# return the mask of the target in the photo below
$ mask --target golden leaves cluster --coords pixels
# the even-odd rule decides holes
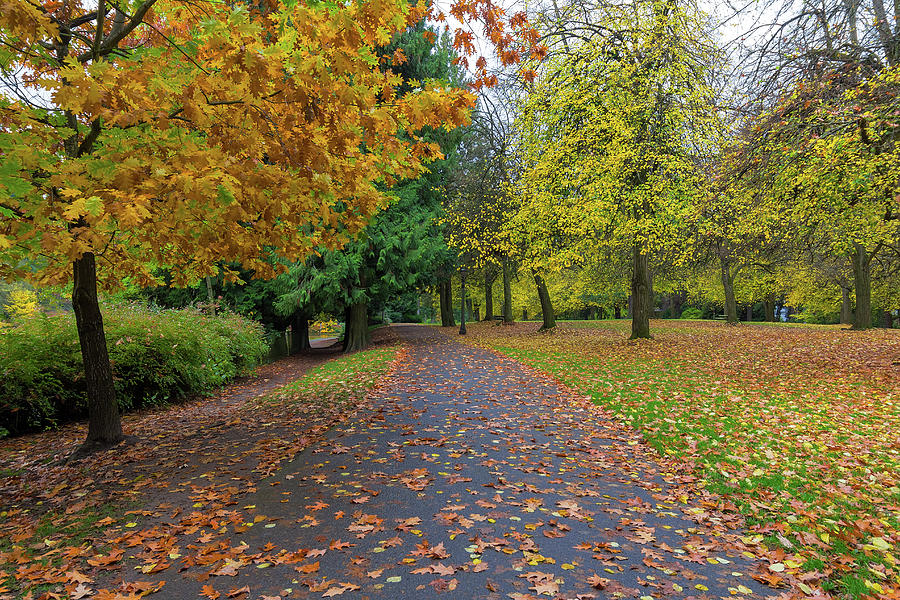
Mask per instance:
[[[13,99],[0,104],[0,149],[5,165],[0,181],[0,276],[30,275],[47,283],[67,280],[69,263],[86,252],[97,253],[101,276],[110,286],[125,278],[148,285],[157,266],[172,266],[179,284],[208,273],[218,261],[236,261],[264,276],[274,274],[266,255],[273,250],[289,258],[301,258],[317,247],[336,247],[363,228],[373,214],[389,202],[385,187],[400,179],[417,177],[426,162],[440,156],[440,148],[417,137],[424,127],[453,128],[466,122],[473,101],[469,93],[431,81],[399,96],[400,77],[380,63],[376,48],[422,16],[402,0],[377,0],[328,8],[325,4],[294,3],[266,13],[212,2],[157,1],[141,23],[104,58],[91,55],[90,36],[72,37],[65,60],[57,61],[44,50],[64,43],[62,24],[80,16],[70,5],[67,15],[27,20],[36,9],[27,2],[12,0],[15,10],[0,10],[0,29],[15,42],[14,65],[37,76],[22,80],[23,90],[47,101],[43,108]],[[114,35],[110,16],[98,38],[104,40]]]

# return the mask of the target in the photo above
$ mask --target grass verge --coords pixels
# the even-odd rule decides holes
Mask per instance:
[[[661,456],[697,476],[697,488],[719,495],[745,516],[748,527],[765,543],[773,583],[792,574],[805,593],[828,592],[848,597],[894,597],[900,587],[900,441],[900,370],[894,361],[900,354],[900,335],[895,331],[847,332],[836,328],[743,326],[671,321],[654,322],[654,340],[627,342],[628,321],[603,321],[562,324],[554,334],[536,334],[534,324],[502,329],[478,326],[470,339],[548,373],[640,431]]]

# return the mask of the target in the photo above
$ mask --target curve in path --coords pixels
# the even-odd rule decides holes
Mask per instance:
[[[185,578],[169,582],[155,597],[194,598],[204,583],[222,592],[248,585],[251,598],[421,598],[435,594],[458,599],[606,598],[761,597],[774,591],[757,584],[748,574],[755,566],[717,538],[718,533],[687,518],[653,464],[635,455],[635,446],[596,411],[570,399],[553,383],[516,362],[452,340],[427,327],[398,326],[409,353],[374,400],[374,408],[337,428],[263,484],[245,507],[266,518],[229,539],[233,548],[245,543],[261,568],[243,568],[235,577]]]

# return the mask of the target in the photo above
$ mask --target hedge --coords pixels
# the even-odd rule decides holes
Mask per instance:
[[[229,312],[212,318],[194,309],[163,310],[134,305],[110,305],[104,307],[104,322],[118,402],[122,411],[159,405],[206,393],[238,376],[249,373],[265,356],[268,350],[261,325]],[[39,314],[18,320],[12,326],[0,329],[0,436],[50,428],[87,416],[84,376],[74,314],[49,315]]]

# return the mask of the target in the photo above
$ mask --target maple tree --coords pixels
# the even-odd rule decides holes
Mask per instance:
[[[472,98],[466,91],[427,81],[410,90],[399,90],[403,78],[382,66],[376,49],[431,12],[401,0],[332,5],[294,2],[259,6],[153,0],[116,4],[101,1],[95,9],[76,2],[38,4],[19,0],[4,5],[0,22],[4,43],[3,74],[12,87],[0,98],[0,151],[3,155],[0,245],[2,276],[31,279],[42,286],[75,281],[72,294],[84,360],[91,420],[85,448],[113,444],[122,438],[96,290],[131,282],[142,285],[156,284],[155,267],[166,265],[179,285],[213,274],[217,263],[228,281],[238,276],[221,261],[234,261],[263,278],[274,275],[277,263],[268,260],[270,248],[293,258],[309,255],[315,247],[339,247],[389,201],[384,186],[422,173],[424,163],[439,156],[439,148],[416,134],[425,127],[454,127],[466,121]],[[454,17],[481,21],[504,63],[516,62],[523,52],[516,39],[532,45],[536,40],[521,15],[508,20],[487,2],[453,4]],[[403,64],[400,51],[386,60]],[[464,34],[456,42],[470,53]]]

